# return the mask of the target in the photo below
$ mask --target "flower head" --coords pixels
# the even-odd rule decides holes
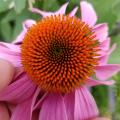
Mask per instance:
[[[22,62],[26,72],[27,72],[35,83],[41,88],[47,91],[61,92],[63,93],[68,92],[79,87],[85,83],[89,76],[93,74],[95,67],[98,63],[98,59],[96,58],[98,49],[98,42],[95,38],[95,36],[91,30],[88,25],[83,22],[75,17],[66,16],[62,15],[54,16],[52,14],[52,16],[45,18],[41,21],[36,23],[37,24],[33,26],[29,29],[24,38],[22,46]]]
[[[117,73],[120,69],[120,65],[114,64],[107,64],[108,59],[111,52],[115,49],[116,45],[114,45],[110,49],[110,39],[108,36],[108,27],[106,23],[95,25],[97,18],[96,14],[92,6],[87,2],[84,1],[80,3],[81,7],[81,19],[74,16],[78,8],[73,9],[68,15],[65,15],[66,8],[69,3],[65,3],[58,11],[54,12],[47,12],[32,8],[32,12],[38,13],[43,16],[43,19],[37,22],[33,20],[26,20],[23,24],[23,30],[14,42],[10,44],[6,43],[0,43],[0,57],[9,61],[15,66],[16,72],[12,82],[7,88],[0,92],[0,101],[6,101],[8,107],[11,112],[11,120],[21,120],[21,114],[23,120],[31,120],[34,111],[40,111],[36,113],[39,114],[39,120],[83,120],[90,119],[96,117],[99,113],[96,104],[87,87],[90,86],[94,86],[102,84],[105,85],[111,85],[115,82],[109,79],[113,74]],[[98,80],[94,80],[92,77],[94,74]]]

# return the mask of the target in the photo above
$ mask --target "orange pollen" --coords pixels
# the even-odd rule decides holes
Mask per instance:
[[[94,72],[95,67],[98,63],[97,53],[99,49],[98,48],[99,45],[97,40],[94,38],[96,37],[89,26],[80,20],[75,17],[73,17],[61,15],[55,16],[57,15],[53,15],[49,17],[47,17],[38,22],[29,29],[26,34],[23,40],[23,43],[21,47],[22,51],[22,63],[24,68],[26,72],[37,85],[42,89],[46,91],[53,92],[57,92],[64,93],[69,92],[86,83],[88,77],[92,76]]]

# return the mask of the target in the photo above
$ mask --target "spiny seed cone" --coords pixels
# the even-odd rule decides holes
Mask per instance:
[[[46,91],[53,92],[59,92],[64,93],[69,92],[86,83],[87,79],[92,75],[93,75],[95,67],[98,63],[97,55],[98,47],[98,42],[95,38],[95,36],[92,32],[90,27],[79,19],[75,17],[73,17],[61,15],[55,16],[55,15],[43,19],[31,27],[27,32],[24,38],[23,43],[21,47],[22,53],[21,52],[22,58],[22,63],[24,68],[26,72],[37,85],[41,88]]]

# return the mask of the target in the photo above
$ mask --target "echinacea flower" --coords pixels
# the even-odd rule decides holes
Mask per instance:
[[[110,49],[110,39],[108,36],[108,27],[106,23],[96,25],[97,17],[92,5],[84,1],[80,3],[81,9],[81,18],[74,17],[77,11],[77,7],[71,11],[69,15],[65,15],[65,13],[68,3],[64,4],[58,11],[54,12],[47,12],[32,8],[32,12],[37,13],[43,16],[43,19],[37,22],[33,20],[26,20],[23,24],[23,30],[14,42],[10,44],[1,42],[0,45],[0,57],[11,62],[15,66],[16,72],[14,77],[10,85],[0,92],[0,101],[4,101],[6,102],[11,113],[11,120],[32,120],[33,111],[39,113],[38,120],[82,120],[91,119],[97,117],[99,114],[96,104],[93,98],[88,89],[88,86],[105,85],[111,85],[115,82],[112,80],[108,80],[109,78],[120,70],[120,65],[114,64],[107,64],[108,59],[111,52],[115,49],[116,45],[114,45]],[[96,76],[96,80],[95,80],[93,76]]]

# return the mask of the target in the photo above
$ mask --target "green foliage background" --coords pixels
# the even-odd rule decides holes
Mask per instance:
[[[9,42],[13,41],[20,32],[21,32],[22,28],[22,22],[27,19],[32,19],[39,20],[40,18],[41,17],[37,15],[30,12],[28,8],[29,8],[33,6],[44,10],[53,11],[57,10],[60,6],[68,0],[0,0],[0,40],[3,41]],[[109,29],[109,34],[112,39],[112,43],[117,43],[117,49],[113,53],[110,58],[109,63],[120,63],[120,0],[87,0],[92,3],[98,15],[98,23],[103,22],[107,22],[109,26],[110,30]],[[118,120],[120,120],[120,87],[119,89],[120,83],[120,74],[118,74],[112,77],[116,80],[116,84],[111,88],[110,88],[114,94],[113,93],[115,100],[115,108],[111,110],[109,108],[110,104],[109,100],[109,96],[108,87],[103,86],[97,87],[95,87],[92,89],[93,93],[94,96],[100,109],[100,112],[102,116],[106,116],[113,117],[113,119]],[[79,6],[79,4],[80,0],[70,0],[70,3],[67,8],[67,13],[75,7],[76,5]],[[80,11],[79,9],[77,15],[80,16]]]

